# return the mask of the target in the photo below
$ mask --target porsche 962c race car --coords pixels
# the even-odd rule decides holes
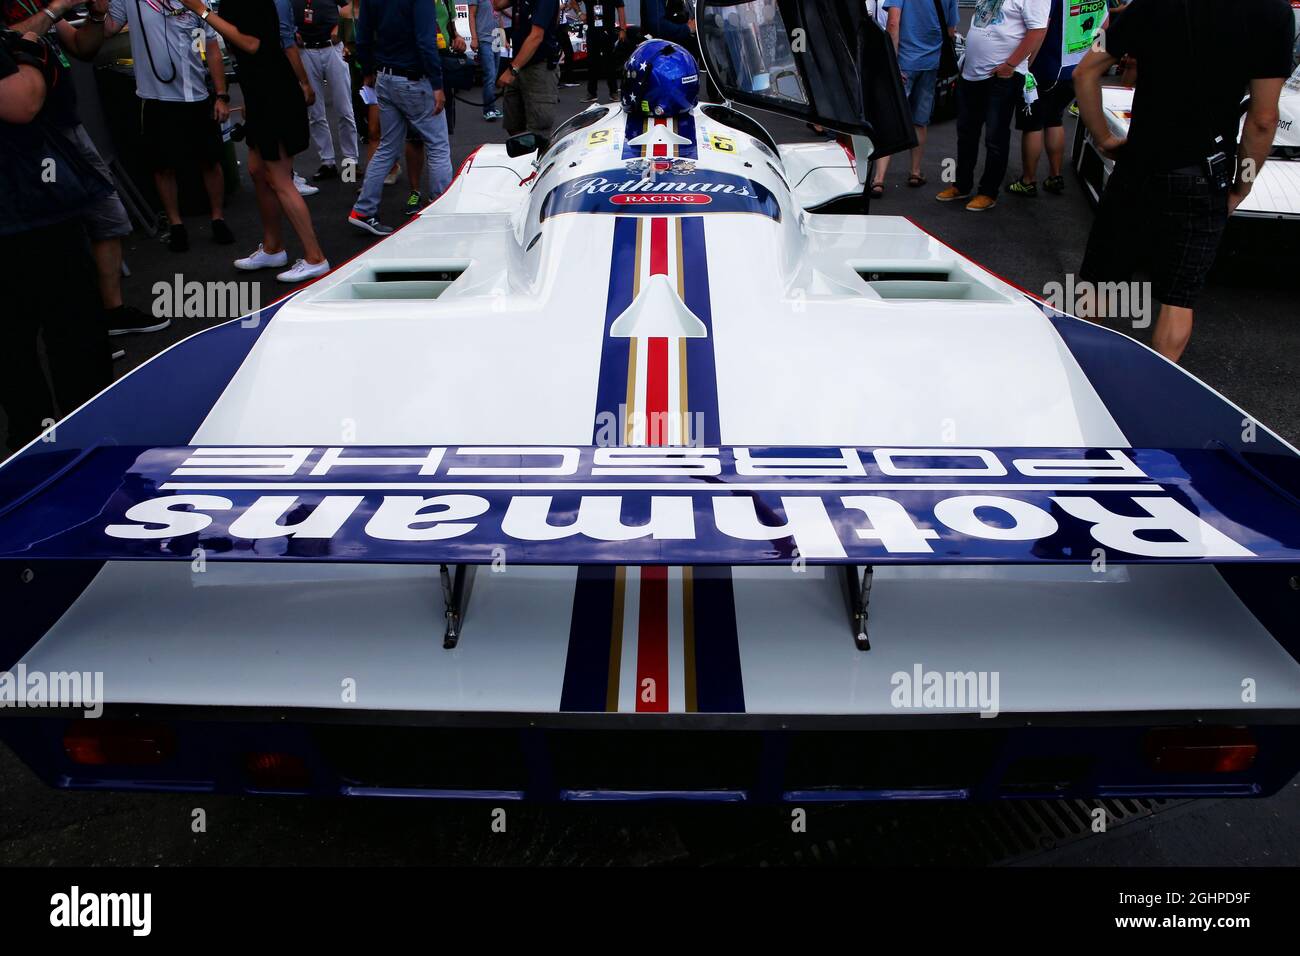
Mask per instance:
[[[1051,309],[901,218],[835,212],[860,207],[867,157],[907,149],[912,135],[890,42],[853,1],[700,3],[697,22],[708,69],[730,104],[695,104],[696,66],[679,47],[651,40],[631,58],[623,104],[600,104],[568,120],[551,137],[484,146],[463,163],[452,188],[407,227],[289,299],[192,337],[141,366],[0,467],[0,664],[25,705],[0,707],[0,735],[54,787],[510,799],[816,800],[1271,794],[1300,768],[1300,460],[1295,449],[1211,389],[1132,339]],[[740,105],[775,111],[842,131],[855,144],[779,144]],[[103,685],[97,702],[35,701],[34,679]]]

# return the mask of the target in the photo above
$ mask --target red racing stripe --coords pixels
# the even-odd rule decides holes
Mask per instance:
[[[669,710],[668,660],[668,612],[667,567],[646,565],[641,568],[641,587],[638,628],[636,712],[665,713]]]
[[[636,710],[640,712],[667,712],[669,704],[668,646],[667,627],[668,613],[667,568],[643,566],[641,570],[641,586],[637,654]],[[657,446],[668,444],[669,381],[668,338],[652,337],[647,340],[647,368],[645,405],[646,445]],[[667,275],[669,221],[665,216],[651,219],[650,271],[652,275]],[[651,693],[652,700],[644,700]]]

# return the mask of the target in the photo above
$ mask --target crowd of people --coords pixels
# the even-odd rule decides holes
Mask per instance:
[[[1294,18],[1283,0],[978,0],[967,32],[957,85],[957,155],[950,182],[934,197],[941,202],[962,202],[969,212],[994,210],[1008,172],[1012,126],[1021,133],[1021,170],[1006,188],[1014,197],[1038,196],[1038,168],[1046,151],[1045,192],[1064,193],[1065,111],[1075,111],[1103,154],[1117,163],[1108,181],[1078,274],[1082,284],[1130,282],[1140,260],[1147,260],[1160,310],[1153,333],[1153,348],[1177,362],[1190,339],[1194,306],[1214,263],[1229,215],[1248,195],[1271,150],[1281,90],[1293,67]],[[912,151],[907,186],[924,187],[923,157],[942,60],[956,71],[953,41],[959,18],[957,0],[880,0],[873,11],[893,40],[918,144]],[[1101,106],[1101,77],[1116,70],[1136,89],[1129,138],[1118,139],[1105,122]],[[873,198],[884,198],[888,158],[877,162],[869,189]],[[1096,297],[1077,305],[1086,318],[1102,318]],[[1248,95],[1238,144],[1243,94]],[[983,167],[975,179],[983,141]]]
[[[559,0],[473,0],[468,38],[458,34],[453,0],[77,0],[0,0],[4,20],[0,116],[0,244],[19,284],[6,318],[6,348],[0,351],[0,399],[10,448],[21,447],[111,382],[111,336],[161,330],[172,320],[143,312],[123,302],[123,240],[134,228],[112,172],[81,121],[70,60],[92,61],[110,37],[127,30],[139,113],[136,132],[166,228],[167,247],[179,255],[191,250],[191,237],[182,213],[182,184],[190,178],[202,183],[211,243],[230,246],[239,241],[226,222],[225,139],[243,139],[262,232],[255,249],[232,262],[241,271],[274,269],[281,282],[296,284],[324,275],[331,268],[304,197],[336,177],[360,189],[349,222],[380,236],[392,230],[376,218],[381,191],[396,181],[403,157],[411,190],[406,211],[412,215],[446,189],[452,178],[450,146],[454,84],[468,88],[464,55],[470,50],[482,71],[482,116],[517,132],[529,127],[548,135],[553,124],[560,10]],[[591,26],[596,62],[591,82],[605,78],[616,89],[612,47],[626,23],[622,0],[563,5]],[[313,143],[321,164],[308,181],[292,164]],[[226,81],[230,55],[242,102],[233,103]],[[302,252],[291,265],[284,225],[286,220]],[[360,164],[359,108],[368,149],[364,171]]]
[[[50,0],[0,0],[7,29],[0,72],[6,193],[0,201],[0,242],[23,276],[32,308],[18,308],[0,370],[0,402],[7,413],[10,445],[25,442],[111,379],[107,335],[161,329],[169,320],[143,314],[122,302],[122,240],[132,226],[111,174],[82,124],[69,75],[69,57],[92,60],[107,38],[129,27],[141,138],[174,253],[191,248],[179,196],[182,175],[202,181],[213,244],[237,243],[224,215],[223,131],[245,141],[261,231],[256,248],[232,264],[243,271],[273,269],[283,283],[307,282],[331,269],[303,197],[331,178],[357,184],[349,224],[374,236],[394,231],[378,217],[383,191],[405,167],[410,189],[405,211],[413,215],[449,187],[456,96],[478,82],[465,64],[469,53],[480,65],[483,119],[504,121],[506,133],[551,136],[565,63],[573,59],[566,19],[586,23],[588,102],[603,81],[616,98],[628,22],[623,0],[472,0],[467,37],[459,34],[453,0]],[[1012,125],[1021,132],[1021,170],[1007,188],[1014,197],[1037,197],[1039,164],[1046,153],[1045,193],[1065,191],[1063,114],[1076,109],[1102,152],[1120,159],[1099,211],[1079,277],[1091,281],[1127,281],[1138,259],[1138,236],[1154,256],[1155,293],[1161,304],[1153,344],[1176,361],[1190,336],[1192,311],[1231,211],[1244,199],[1269,152],[1282,82],[1291,72],[1291,13],[1283,0],[979,0],[970,23],[957,82],[957,155],[950,179],[935,198],[981,213],[996,208],[1008,170]],[[867,4],[893,41],[917,143],[910,156],[907,186],[925,186],[924,156],[938,77],[957,69],[958,0],[880,0]],[[1129,142],[1116,141],[1101,116],[1100,79],[1109,70],[1142,65]],[[642,30],[697,50],[693,6],[680,0],[642,0]],[[292,165],[311,143],[321,162],[308,181]],[[890,164],[881,159],[867,187],[874,198],[883,198]],[[242,103],[231,105],[225,54],[233,57]],[[1242,92],[1251,94],[1239,146],[1236,126]],[[290,266],[285,219],[302,253]],[[43,379],[37,340],[42,338],[53,389]],[[1186,95],[1188,65],[1197,77],[1196,98]],[[76,27],[67,16],[79,2],[86,10]]]

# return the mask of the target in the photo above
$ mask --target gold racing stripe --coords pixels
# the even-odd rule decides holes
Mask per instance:
[[[618,712],[618,704],[623,636],[625,590],[626,580],[626,567],[617,565],[615,572],[613,609],[612,614],[606,702],[606,712]]]
[[[696,712],[698,708],[697,703],[695,650],[695,626],[693,591],[693,568],[688,565],[682,567],[683,635],[683,652],[685,707],[686,712]]]

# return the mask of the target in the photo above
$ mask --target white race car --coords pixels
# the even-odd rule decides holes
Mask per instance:
[[[1235,228],[1245,221],[1272,220],[1294,221],[1300,218],[1300,68],[1286,83],[1279,101],[1280,118],[1271,156],[1262,168],[1251,192],[1233,214]],[[1073,146],[1073,164],[1093,202],[1097,202],[1114,167],[1114,161],[1100,154],[1084,124],[1077,125]],[[1110,130],[1116,135],[1127,136],[1132,109],[1134,91],[1132,87],[1111,86],[1102,88],[1103,113]]]
[[[1278,791],[1300,768],[1300,453],[1218,394],[1132,339],[1050,309],[901,218],[817,213],[861,192],[865,173],[838,144],[777,145],[755,120],[723,104],[655,118],[601,104],[567,121],[538,153],[526,136],[473,153],[446,194],[400,231],[291,298],[183,341],[126,376],[0,467],[0,665],[25,705],[0,707],[0,735],[51,785],[66,787],[469,798],[770,800],[1257,795]],[[854,134],[859,154],[907,148],[910,129],[890,43],[852,1],[704,3],[697,20],[712,75],[731,98]],[[794,30],[814,38],[806,55],[791,51]]]

